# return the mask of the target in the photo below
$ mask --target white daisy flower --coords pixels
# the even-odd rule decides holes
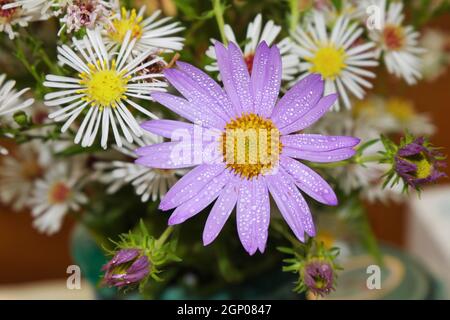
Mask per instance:
[[[382,55],[388,72],[398,77],[402,78],[410,85],[414,84],[422,77],[421,72],[422,61],[421,56],[425,51],[423,48],[420,48],[418,43],[420,34],[414,30],[413,26],[403,26],[404,15],[402,2],[391,2],[387,8],[386,0],[370,0],[369,2],[379,7],[382,13],[381,18],[381,29],[374,28],[369,31],[369,37],[377,44],[377,48],[376,52],[378,57]]]
[[[11,80],[5,82],[6,78],[6,74],[0,74],[0,117],[7,114],[13,114],[18,111],[22,110],[28,107],[34,103],[34,99],[31,98],[26,100],[21,99],[22,95],[30,89],[28,88],[24,89],[18,92],[14,89],[15,85],[15,81]],[[0,146],[0,155],[4,155],[8,154],[8,150]]]
[[[274,43],[282,28],[270,20],[262,27],[262,15],[258,14],[253,21],[249,23],[246,36],[245,43],[246,43],[243,49],[244,58],[250,73],[253,65],[253,61],[256,49],[259,44],[264,41],[270,46]],[[282,80],[293,80],[298,71],[299,60],[296,55],[292,53],[292,44],[289,38],[285,38],[280,42],[276,44],[280,51],[282,62]],[[205,67],[206,70],[213,72],[218,72],[217,58],[214,47],[212,44],[206,52],[207,56],[214,60],[212,64]],[[225,34],[228,41],[238,44],[233,30],[230,25],[226,24],[224,28]],[[210,40],[214,44],[215,38]]]
[[[41,232],[50,235],[55,233],[60,230],[64,216],[70,211],[78,211],[81,205],[87,203],[88,199],[80,190],[80,182],[84,172],[80,166],[75,165],[76,161],[72,164],[65,162],[54,163],[45,175],[43,179],[36,181],[32,195],[28,202],[34,218],[33,226]]]
[[[8,35],[11,40],[15,38],[18,33],[14,30],[14,26],[25,27],[27,26],[29,22],[35,20],[36,12],[32,10],[18,6],[14,6],[13,0],[0,0],[0,32],[4,32],[8,34]]]
[[[84,147],[92,146],[99,131],[101,131],[101,146],[107,149],[110,127],[112,129],[116,144],[122,146],[122,134],[128,142],[133,142],[133,135],[140,137],[143,132],[130,109],[142,113],[151,118],[157,118],[152,113],[133,101],[135,99],[152,100],[151,93],[157,91],[164,91],[168,84],[162,80],[158,80],[161,74],[143,74],[142,71],[152,65],[160,63],[162,57],[156,57],[149,61],[145,61],[151,54],[151,50],[142,53],[133,59],[128,59],[138,39],[131,39],[131,32],[127,33],[121,47],[108,52],[104,44],[99,30],[94,31],[87,29],[87,36],[80,40],[73,38],[73,42],[77,52],[65,45],[58,47],[58,58],[61,64],[68,66],[77,72],[76,77],[66,77],[55,75],[47,75],[44,85],[48,87],[61,89],[45,96],[45,104],[50,107],[64,106],[59,110],[52,113],[48,116],[58,122],[64,121],[61,131],[65,132],[80,115],[83,119],[75,137],[75,143],[80,143]],[[145,81],[149,79],[153,81]]]
[[[0,199],[2,203],[9,205],[16,211],[21,210],[25,207],[33,189],[34,182],[41,177],[46,171],[52,159],[50,150],[48,146],[38,141],[34,141],[20,145],[16,149],[14,153],[10,156],[0,158]]]
[[[135,9],[127,10],[123,7],[110,17],[111,26],[104,31],[105,40],[108,48],[120,45],[124,40],[130,30],[132,39],[136,41],[135,51],[142,52],[149,50],[156,52],[161,50],[169,52],[176,51],[180,51],[183,47],[184,38],[174,35],[185,29],[177,22],[170,22],[173,17],[167,17],[157,20],[161,13],[160,10],[155,11],[150,17],[144,18],[146,7],[142,6],[138,13]]]
[[[29,89],[29,88],[24,89],[18,92],[14,89],[16,82],[12,80],[6,81],[6,75],[2,74],[0,77],[0,116],[11,113],[14,113],[28,107],[34,103],[34,99],[31,98],[23,101],[21,98]]]
[[[105,184],[109,185],[107,191],[110,195],[114,193],[124,186],[130,184],[134,187],[136,194],[140,196],[142,202],[147,202],[150,198],[153,202],[163,197],[171,186],[175,184],[179,177],[185,173],[182,169],[174,170],[154,169],[142,166],[133,162],[119,161],[114,161],[110,162],[97,162],[94,169],[98,170],[94,175],[96,179]],[[145,132],[143,136],[135,140],[135,144],[124,143],[124,146],[115,148],[122,154],[133,159],[139,158],[134,152],[137,148],[163,142],[163,138],[147,132]]]
[[[351,102],[347,91],[350,91],[353,95],[359,99],[363,99],[365,95],[365,89],[372,88],[372,84],[364,78],[375,78],[374,72],[366,70],[367,67],[375,67],[378,63],[374,59],[374,53],[371,49],[376,45],[372,42],[356,43],[359,39],[364,30],[359,27],[357,23],[351,23],[347,16],[340,16],[332,29],[331,34],[327,32],[326,24],[323,14],[314,10],[312,22],[308,24],[306,32],[300,27],[291,35],[295,42],[294,52],[297,53],[301,60],[300,67],[302,74],[299,78],[303,78],[312,73],[319,73],[325,81],[325,95],[338,91],[340,99],[344,104],[346,108],[351,108]],[[340,108],[339,100],[335,105],[336,109]]]

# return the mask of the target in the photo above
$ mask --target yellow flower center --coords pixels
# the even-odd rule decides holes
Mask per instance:
[[[395,118],[401,121],[407,121],[413,118],[415,114],[415,110],[413,104],[409,101],[405,99],[399,98],[392,98],[387,101],[387,108],[388,112],[392,114]]]
[[[89,65],[90,72],[80,74],[81,79],[80,84],[85,85],[86,88],[79,91],[86,94],[85,100],[91,103],[92,106],[100,106],[101,108],[108,107],[115,107],[122,99],[126,99],[125,93],[127,90],[127,84],[131,77],[125,77],[126,69],[119,72],[116,69],[115,61],[113,61],[111,68],[98,70],[94,65]]]
[[[419,179],[424,179],[428,177],[432,174],[433,168],[433,167],[432,163],[428,160],[427,156],[422,153],[418,155],[413,157],[409,157],[406,159],[416,165],[417,169],[416,168],[415,176]]]
[[[312,64],[310,71],[313,73],[317,73],[321,74],[324,79],[328,79],[333,80],[340,75],[342,71],[346,66],[346,57],[345,50],[341,48],[339,49],[331,45],[320,47],[320,49],[316,53],[314,57],[306,59]]]
[[[49,191],[48,198],[50,203],[53,204],[57,204],[66,202],[67,198],[69,197],[71,192],[70,189],[65,183],[61,182],[56,182],[56,183],[52,185]]]
[[[282,148],[280,140],[280,133],[272,121],[255,114],[245,114],[238,118],[228,123],[222,136],[221,149],[227,168],[242,177],[249,179],[268,172],[277,165]]]
[[[132,10],[128,18],[127,17],[127,11],[124,7],[121,10],[121,17],[118,17],[112,20],[112,27],[109,33],[110,38],[117,43],[122,43],[128,31],[131,31],[132,38],[140,39],[143,33],[143,30],[140,24],[144,17],[138,17],[135,9]]]
[[[400,50],[404,47],[405,41],[405,33],[402,27],[401,26],[393,25],[386,25],[383,31],[383,41],[386,47],[390,50],[396,51]]]

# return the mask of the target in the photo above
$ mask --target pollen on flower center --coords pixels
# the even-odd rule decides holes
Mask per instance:
[[[66,202],[66,201],[69,196],[71,192],[70,188],[64,183],[62,182],[56,182],[56,183],[52,185],[49,191],[48,197],[51,204],[55,204],[62,203]]]
[[[122,43],[128,31],[131,31],[132,38],[140,39],[143,33],[143,30],[140,24],[143,18],[142,17],[138,17],[135,9],[132,10],[130,15],[127,19],[127,10],[124,8],[122,8],[121,17],[118,17],[112,21],[112,27],[109,33],[109,37],[113,40],[118,43]]]
[[[405,39],[405,33],[402,27],[401,26],[391,25],[386,25],[383,31],[383,41],[386,47],[390,50],[396,51],[400,50],[404,47]]]
[[[114,60],[110,69],[104,69],[98,70],[94,65],[89,65],[90,73],[83,73],[79,76],[83,79],[79,82],[87,87],[80,91],[86,93],[85,100],[89,102],[93,105],[97,105],[103,108],[106,107],[114,107],[121,100],[126,98],[124,95],[127,90],[127,85],[130,77],[124,77],[125,71],[117,72]]]
[[[408,157],[408,161],[409,161],[416,165],[416,173],[415,171],[416,178],[421,179],[425,179],[429,177],[432,174],[433,166],[428,159],[423,153],[421,153],[413,157]]]
[[[331,45],[322,47],[316,52],[314,57],[306,59],[312,64],[310,71],[314,73],[320,73],[324,79],[329,79],[333,80],[340,75],[342,70],[346,67],[346,55],[344,49],[338,49]]]
[[[221,148],[227,168],[242,177],[249,179],[268,172],[277,165],[282,148],[280,140],[280,133],[272,121],[255,114],[245,114],[238,118],[228,123],[222,136]]]

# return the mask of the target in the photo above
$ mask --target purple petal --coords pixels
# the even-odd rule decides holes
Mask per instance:
[[[169,225],[173,225],[182,223],[200,212],[215,200],[223,190],[223,188],[232,176],[227,169],[217,176],[211,179],[202,189],[199,193],[185,202],[175,209],[169,219]]]
[[[315,228],[309,208],[306,202],[296,186],[292,177],[285,172],[283,168],[278,168],[278,174],[265,176],[268,184],[269,190],[277,205],[282,215],[298,239],[303,242],[304,240],[304,232],[311,236],[315,236]]]
[[[134,152],[141,157],[134,161],[136,163],[147,167],[163,169],[170,169],[191,167],[200,164],[203,160],[203,150],[209,148],[206,142],[204,143],[200,141],[175,141],[173,142],[168,142],[151,145],[139,148]]]
[[[308,127],[314,123],[322,117],[334,104],[337,98],[337,94],[331,94],[324,97],[310,110],[299,118],[294,122],[280,130],[281,134],[285,135],[302,130]]]
[[[257,47],[254,59],[251,77],[254,100],[254,105],[257,113],[264,117],[268,117],[272,111],[278,98],[281,84],[282,67],[280,53],[277,47],[275,46],[270,49],[267,45],[265,41],[264,41]]]
[[[329,151],[321,152],[305,151],[292,148],[288,147],[284,147],[282,151],[283,155],[288,156],[294,158],[315,162],[327,163],[328,162],[336,162],[348,159],[354,156],[356,152],[355,150],[350,148],[346,148]]]
[[[288,157],[282,155],[280,163],[287,173],[291,175],[293,178],[297,187],[319,202],[329,205],[337,205],[338,201],[335,193],[329,185],[321,176],[311,169],[298,161]]]
[[[163,105],[169,109],[177,114],[198,125],[206,127],[211,127],[221,129],[223,129],[223,120],[219,119],[217,116],[213,116],[209,113],[205,112],[205,106],[197,106],[190,102],[185,99],[167,93],[161,92],[152,92],[152,98],[159,103]]]
[[[205,73],[199,69],[195,67],[190,64],[182,62],[177,62],[177,66],[183,71],[191,77],[216,103],[220,109],[216,109],[216,107],[214,104],[214,111],[223,118],[226,119],[235,118],[233,117],[238,116],[232,111],[234,111],[230,100],[223,90],[216,81],[215,81]]]
[[[209,215],[204,228],[203,237],[203,243],[205,246],[208,245],[214,241],[222,229],[225,223],[228,219],[230,215],[236,204],[238,195],[236,183],[230,182],[225,187],[218,199],[214,205]]]
[[[263,252],[266,245],[268,234],[268,230],[270,219],[270,204],[268,191],[264,179],[254,179],[252,180],[244,180],[240,183],[239,194],[237,205],[237,226],[239,237],[243,246],[250,255],[254,254],[258,248]]]
[[[174,208],[190,199],[196,195],[215,177],[222,173],[226,168],[222,165],[209,165],[205,164],[197,167],[190,171],[179,180],[175,184],[166,194],[160,202],[159,209],[166,211]]]
[[[315,134],[297,134],[293,135],[281,136],[281,141],[284,146],[296,149],[303,151],[310,151],[317,152],[330,151],[344,148],[353,147],[359,143],[360,139],[348,136],[327,136]]]
[[[422,145],[414,142],[408,144],[402,148],[401,147],[398,151],[398,155],[402,157],[406,157],[415,155],[420,153],[421,152],[426,150],[426,148]]]
[[[223,127],[229,118],[223,111],[222,107],[216,103],[216,100],[210,97],[210,95],[191,78],[183,71],[175,69],[167,69],[164,73],[165,76],[174,87],[195,106],[201,106],[202,111],[217,123],[221,123]]]
[[[299,82],[293,87],[279,100],[272,113],[271,118],[278,126],[279,129],[289,125],[301,117],[315,106],[323,94],[324,86],[324,81],[322,80],[320,75],[314,74],[308,76]]]
[[[172,120],[160,119],[162,120],[150,120],[145,122],[140,125],[145,130],[154,134],[167,138],[172,139],[172,141],[179,141],[186,138],[191,138],[191,137],[195,140],[201,140],[207,142],[209,142],[216,137],[221,134],[221,131],[216,129],[204,128],[190,123]]]
[[[140,250],[136,249],[123,249],[119,251],[115,254],[115,255],[107,264],[103,266],[102,270],[106,270],[110,268],[130,261],[134,259],[140,254]]]
[[[215,42],[215,47],[218,66],[224,87],[238,115],[240,115],[245,112],[253,112],[253,96],[251,92],[250,79],[249,73],[246,65],[243,59],[242,53],[238,46],[232,42],[229,43],[228,50],[219,42]]]

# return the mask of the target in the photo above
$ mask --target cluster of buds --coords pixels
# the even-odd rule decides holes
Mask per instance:
[[[425,185],[433,182],[447,175],[440,170],[446,165],[444,161],[445,157],[439,152],[439,148],[433,146],[423,137],[416,138],[408,134],[401,139],[399,146],[384,136],[381,138],[385,148],[382,162],[393,165],[386,175],[385,186],[389,185],[393,186],[402,181],[406,192],[410,187],[419,191]]]
[[[140,291],[143,290],[148,281],[152,279],[158,281],[162,280],[158,274],[161,273],[161,267],[171,262],[177,262],[182,261],[175,255],[176,241],[168,240],[172,230],[170,226],[157,240],[151,236],[148,231],[143,222],[140,222],[139,229],[120,236],[120,241],[116,245],[116,249],[109,253],[115,256],[107,263],[103,266],[102,271],[104,271],[104,284],[112,287],[123,288],[132,288],[138,286]]]
[[[286,247],[278,248],[282,252],[293,256],[283,261],[288,264],[283,267],[283,271],[296,273],[300,276],[294,289],[297,293],[308,292],[310,297],[322,297],[328,295],[334,290],[337,277],[337,272],[340,268],[335,261],[339,253],[339,248],[333,248],[327,249],[322,242],[319,243],[311,237],[303,246],[291,248]]]

